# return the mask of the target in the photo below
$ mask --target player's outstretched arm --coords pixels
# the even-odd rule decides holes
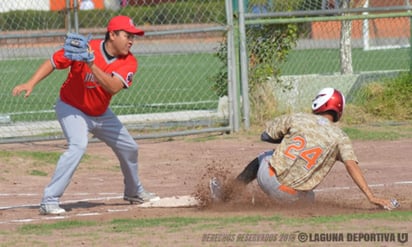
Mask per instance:
[[[54,69],[52,64],[50,60],[46,60],[37,70],[32,76],[26,83],[20,84],[14,87],[12,91],[13,96],[18,96],[23,92],[25,92],[24,97],[29,97],[32,92],[34,88],[39,82],[50,74]]]
[[[399,204],[395,205],[393,204],[391,200],[379,198],[374,196],[367,183],[360,168],[359,167],[356,161],[350,160],[349,161],[345,161],[345,165],[347,170],[349,174],[360,189],[366,196],[370,202],[383,208],[386,209],[390,210],[395,208],[399,206]]]

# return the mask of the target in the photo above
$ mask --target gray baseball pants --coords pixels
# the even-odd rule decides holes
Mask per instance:
[[[88,132],[108,145],[113,150],[119,161],[124,178],[124,194],[130,196],[136,195],[144,190],[138,176],[138,145],[114,113],[109,108],[102,116],[89,116],[77,109],[63,102],[59,99],[56,103],[55,109],[57,117],[68,143],[68,148],[60,157],[58,161],[53,175],[51,181],[45,189],[41,204],[59,204],[59,200],[62,195],[69,184],[78,165],[87,148],[88,142]]]
[[[314,192],[312,191],[302,192],[304,191],[295,191],[295,190],[291,193],[290,191],[283,189],[285,186],[281,184],[278,180],[276,175],[271,171],[270,160],[273,154],[274,150],[270,150],[262,153],[258,156],[259,163],[259,167],[257,177],[257,181],[261,189],[268,195],[272,198],[279,202],[284,203],[291,203],[300,200],[310,202],[314,202]]]

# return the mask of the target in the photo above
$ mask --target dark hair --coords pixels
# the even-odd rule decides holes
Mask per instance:
[[[108,41],[110,38],[110,34],[109,33],[111,32],[106,32],[104,41]],[[116,35],[118,35],[120,31],[121,30],[117,30],[112,32],[115,32]]]
[[[328,114],[333,116],[333,121],[336,122],[339,120],[338,114],[337,112],[332,110],[328,110],[328,111],[323,112],[323,114]]]

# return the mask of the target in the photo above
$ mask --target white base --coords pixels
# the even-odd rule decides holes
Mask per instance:
[[[159,200],[148,202],[143,203],[138,205],[138,207],[147,208],[158,208],[189,207],[194,207],[198,205],[199,203],[197,199],[191,196],[175,196],[171,197],[167,197],[161,198]]]

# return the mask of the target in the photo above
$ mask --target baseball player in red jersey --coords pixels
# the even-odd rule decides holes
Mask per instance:
[[[314,190],[326,176],[337,160],[343,162],[349,174],[370,202],[388,210],[399,207],[399,203],[395,199],[389,200],[375,197],[366,182],[360,169],[349,137],[335,124],[341,118],[345,103],[344,95],[334,88],[325,88],[320,91],[312,102],[312,110],[314,114],[298,113],[280,116],[268,124],[266,129],[261,136],[261,140],[278,144],[277,149],[264,152],[248,164],[235,180],[238,186],[245,185],[256,179],[262,190],[272,198],[280,202],[314,201]],[[210,184],[213,199],[223,199],[225,194],[218,179],[212,177]]]
[[[15,97],[24,92],[25,97],[29,97],[35,86],[56,69],[63,69],[70,68],[67,78],[60,88],[60,95],[55,106],[56,114],[68,143],[68,149],[61,156],[56,166],[55,172],[49,184],[45,189],[40,208],[40,214],[61,214],[66,212],[59,205],[59,200],[67,187],[87,147],[88,141],[88,133],[91,133],[109,146],[114,152],[119,160],[124,179],[124,200],[139,203],[159,199],[156,195],[145,190],[140,182],[138,174],[138,145],[123,125],[109,107],[111,97],[121,90],[130,87],[138,66],[136,58],[131,54],[130,50],[135,35],[144,35],[144,31],[135,27],[132,20],[126,16],[116,16],[109,21],[105,38],[104,40],[92,40],[86,44],[91,52],[78,56],[69,53],[69,45],[55,52],[50,59],[44,62],[27,82],[16,86],[12,92]],[[83,38],[82,36],[74,34],[67,37]]]

